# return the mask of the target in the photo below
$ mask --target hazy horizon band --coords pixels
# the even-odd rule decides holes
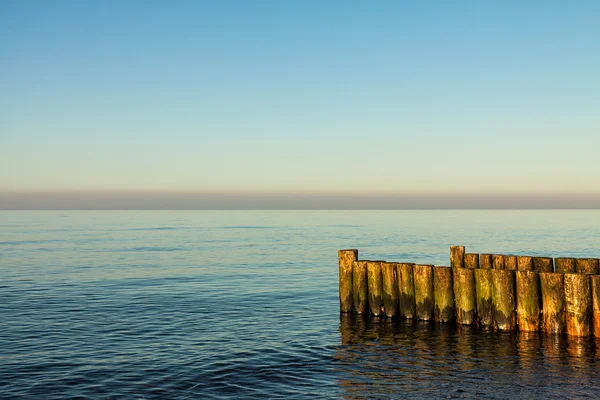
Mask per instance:
[[[507,194],[499,193],[359,193],[281,193],[206,192],[115,191],[14,191],[0,193],[0,210],[128,210],[171,210],[230,210],[307,209],[356,210],[379,209],[385,210],[402,209],[600,209],[600,194],[591,193],[511,193]]]

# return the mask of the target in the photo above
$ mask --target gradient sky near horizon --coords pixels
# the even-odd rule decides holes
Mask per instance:
[[[0,3],[0,191],[55,190],[291,191],[464,192],[600,192],[600,1],[503,2],[293,1],[47,1],[7,0]]]

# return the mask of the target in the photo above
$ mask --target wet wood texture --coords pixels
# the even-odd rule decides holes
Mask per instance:
[[[573,336],[589,336],[591,332],[591,321],[592,305],[590,276],[586,274],[564,274],[564,284],[566,311],[566,326],[567,334]]]
[[[466,253],[464,257],[464,260],[465,268],[475,269],[479,268],[479,254],[477,253]]]
[[[475,281],[475,270],[471,268],[453,268],[453,281],[454,295],[456,314],[456,323],[463,325],[473,325],[476,321],[476,304]]]
[[[397,272],[399,292],[399,304],[400,316],[409,319],[414,319],[416,314],[415,307],[415,297],[413,273],[414,264],[410,263],[398,263],[397,268]]]
[[[385,316],[390,318],[396,316],[398,312],[398,298],[397,271],[397,263],[389,262],[384,262],[382,265],[382,282],[383,292],[382,297]]]
[[[382,281],[382,272],[381,261],[368,261],[367,264],[368,286],[368,293],[370,314],[374,316],[381,316],[383,312],[382,294],[383,290]]]
[[[450,249],[450,263],[451,267],[464,267],[464,261],[465,247],[463,246],[451,246]]]
[[[433,271],[434,283],[434,317],[435,321],[444,323],[453,322],[454,320],[455,306],[452,268],[441,266],[436,266]],[[460,267],[455,267],[458,268],[465,269]]]
[[[361,315],[369,313],[368,300],[368,294],[367,265],[367,261],[353,261],[353,283],[352,287],[353,299],[353,307],[355,313]]]
[[[540,300],[541,300],[539,284],[539,276],[537,272],[529,271],[515,271],[516,290],[517,322],[519,330],[524,331],[538,331],[541,323],[541,311]]]
[[[433,319],[434,304],[433,265],[420,265],[418,264],[413,267],[413,273],[415,293],[416,317],[417,319],[427,321]]]
[[[574,258],[555,258],[554,260],[555,272],[560,273],[575,273],[576,271],[576,259]]]
[[[338,250],[339,274],[339,289],[340,311],[344,313],[352,312],[353,307],[352,284],[352,280],[353,262],[357,260],[358,256],[358,250],[355,249]]]

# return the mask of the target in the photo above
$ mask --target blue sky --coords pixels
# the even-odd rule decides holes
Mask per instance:
[[[0,190],[143,190],[272,192],[487,193],[600,192],[600,2],[583,2],[485,2],[231,1],[4,1],[0,4]]]

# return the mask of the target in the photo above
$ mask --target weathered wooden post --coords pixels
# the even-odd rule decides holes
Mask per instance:
[[[541,323],[541,310],[540,305],[541,299],[538,273],[531,271],[516,271],[515,274],[516,285],[517,323],[520,331],[538,331]]]
[[[353,285],[352,289],[353,297],[353,307],[356,314],[364,315],[368,315],[369,311],[368,303],[368,294],[367,261],[353,261]]]
[[[542,310],[543,308],[541,331],[552,334],[562,334],[566,332],[566,313],[565,294],[563,274],[559,273],[539,273],[540,287],[542,302]]]
[[[480,269],[474,270],[476,291],[477,325],[481,327],[488,327],[493,324],[492,303],[492,286],[491,269]]]
[[[415,294],[416,315],[417,319],[428,321],[433,318],[434,300],[433,269],[433,265],[414,265],[413,269]]]
[[[405,318],[409,319],[413,319],[416,313],[415,308],[415,296],[413,274],[413,268],[414,264],[410,263],[399,263],[397,266],[397,276],[399,292],[399,301],[400,315]]]
[[[576,272],[584,274],[594,275],[598,275],[599,271],[599,266],[600,260],[593,258],[577,258],[576,261]]]
[[[464,264],[465,268],[475,269],[479,268],[479,254],[477,253],[466,253],[464,256]]]
[[[564,277],[565,300],[566,306],[566,322],[567,334],[573,336],[589,336],[591,332],[591,323],[592,305],[590,275],[577,273],[573,274],[566,273]]]
[[[505,269],[504,262],[504,255],[494,254],[492,256],[492,268],[495,269]]]
[[[339,272],[339,289],[340,311],[344,313],[352,312],[353,301],[352,290],[352,280],[353,262],[357,260],[358,256],[358,250],[355,249],[338,250]]]
[[[367,261],[368,287],[368,293],[370,313],[374,316],[378,316],[382,315],[382,294],[383,290],[382,283],[382,272],[381,261]]]
[[[575,273],[576,271],[576,260],[573,258],[555,258],[554,261],[555,272],[560,273]]]
[[[533,261],[534,271],[539,272],[552,272],[554,271],[553,264],[553,259],[549,257],[533,257]]]
[[[464,263],[465,247],[463,246],[451,246],[450,249],[450,261],[451,267],[461,267],[461,268],[465,266]]]
[[[592,297],[592,313],[593,329],[593,333],[596,338],[600,338],[600,275],[594,275],[590,277],[591,281]]]
[[[480,254],[479,261],[479,268],[482,269],[492,269],[492,255],[490,254]]]
[[[505,255],[504,258],[504,266],[506,270],[517,270],[517,256],[513,255]]]
[[[441,266],[435,266],[434,269],[434,315],[435,321],[445,323],[453,321],[454,319],[455,306],[452,273],[452,268]],[[458,268],[465,269],[460,267],[455,267]]]
[[[529,256],[517,256],[517,270],[524,271],[533,271],[534,269],[533,261],[533,257]]]
[[[397,263],[387,262],[382,263],[382,269],[383,303],[386,317],[396,317],[398,310],[398,290],[396,274]]]
[[[455,303],[456,313],[456,323],[463,325],[471,325],[475,323],[476,313],[475,271],[473,268],[452,268],[453,272],[453,283]]]
[[[492,302],[494,325],[497,330],[504,331],[510,331],[515,329],[516,322],[515,311],[515,292],[514,271],[498,269],[491,270],[492,284]]]

